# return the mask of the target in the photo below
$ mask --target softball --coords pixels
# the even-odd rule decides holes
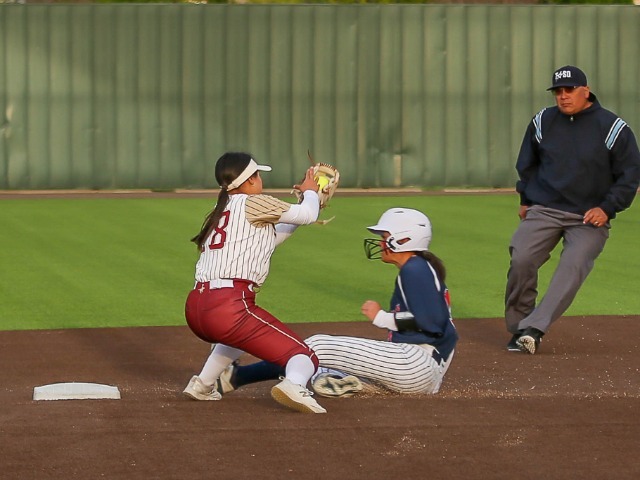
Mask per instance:
[[[329,181],[329,179],[323,176],[319,176],[315,178],[316,182],[317,183],[319,187],[319,191],[321,191],[328,185]]]

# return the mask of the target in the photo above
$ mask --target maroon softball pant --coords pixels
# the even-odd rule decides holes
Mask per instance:
[[[193,290],[188,295],[185,307],[185,316],[188,325],[195,335],[208,343],[221,343],[244,351],[260,359],[280,365],[285,366],[290,358],[298,354],[309,356],[317,369],[318,359],[312,349],[295,333],[270,313],[255,304],[255,293],[252,282],[235,279],[233,288],[220,288],[210,289],[208,282],[198,282]]]

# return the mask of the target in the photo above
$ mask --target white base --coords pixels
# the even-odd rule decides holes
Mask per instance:
[[[57,400],[80,399],[120,399],[121,397],[118,388],[114,386],[92,383],[81,383],[72,382],[68,383],[60,383],[34,387],[33,400]]]

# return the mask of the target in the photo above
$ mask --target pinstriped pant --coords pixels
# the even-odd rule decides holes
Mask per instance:
[[[433,347],[391,342],[355,337],[318,334],[304,340],[315,351],[321,366],[337,370],[349,375],[353,375],[369,383],[382,386],[390,390],[401,393],[420,393],[433,394],[438,392],[445,373],[453,357],[453,351],[448,360],[440,364],[430,355]]]
[[[545,333],[551,324],[561,316],[571,304],[584,281],[592,269],[596,259],[602,251],[609,236],[609,224],[600,228],[583,224],[582,216],[536,205],[529,208],[525,219],[520,224],[513,236],[509,248],[511,259],[505,295],[505,317],[507,330],[513,334],[524,328],[534,327]],[[536,305],[538,278],[538,270],[550,257],[552,251],[562,239],[563,248],[558,265],[554,273],[544,298]]]

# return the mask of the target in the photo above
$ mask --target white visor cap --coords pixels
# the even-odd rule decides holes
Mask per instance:
[[[228,185],[227,190],[232,190],[237,188],[241,185],[257,171],[271,171],[272,167],[267,165],[263,165],[257,164],[252,158],[249,163],[245,169],[240,174],[235,180]]]

